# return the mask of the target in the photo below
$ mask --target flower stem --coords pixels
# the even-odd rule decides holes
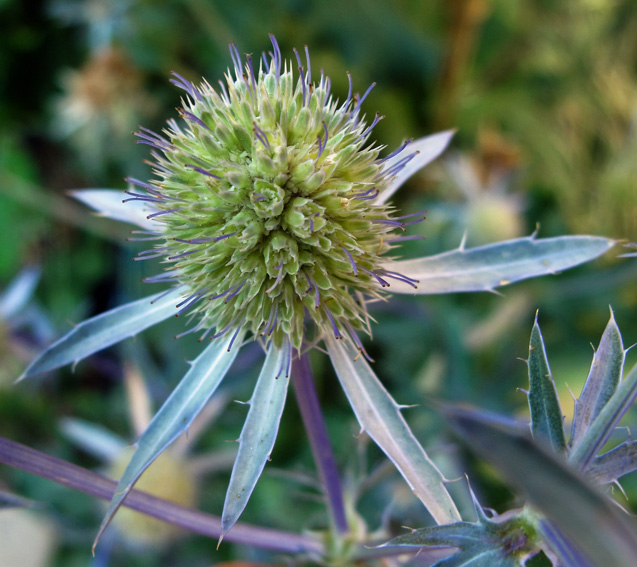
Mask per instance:
[[[333,522],[338,532],[345,534],[349,531],[345,510],[342,489],[336,463],[319,403],[307,354],[303,354],[298,358],[294,359],[291,377],[295,394],[304,425],[309,438],[311,448],[318,471],[320,480],[324,488]]]
[[[118,483],[101,475],[7,439],[0,437],[0,462],[5,464],[51,480],[81,492],[110,501]],[[132,490],[124,501],[123,505],[148,515],[184,528],[217,539],[221,534],[221,522],[219,518],[169,502],[138,490]],[[323,545],[315,539],[287,532],[243,524],[237,524],[226,536],[224,540],[285,553],[303,553],[322,554]]]

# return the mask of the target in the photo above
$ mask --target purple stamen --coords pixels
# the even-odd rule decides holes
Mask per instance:
[[[419,283],[419,280],[413,279],[406,276],[397,272],[386,270],[382,270],[382,274],[387,277],[403,282],[409,285],[415,289],[417,289],[417,283]]]
[[[155,212],[147,216],[146,218],[149,219],[166,214],[167,214],[179,211],[183,209],[184,208],[175,208],[167,210]]]
[[[202,325],[202,321],[201,321],[196,325],[192,327],[192,328],[181,333],[176,335],[174,339],[179,339],[187,335],[197,331],[201,329]]]
[[[268,74],[270,71],[270,65],[267,60],[267,57],[265,52],[262,52],[261,57],[263,64],[266,70],[266,74]]]
[[[349,105],[352,95],[353,86],[351,74],[350,74],[348,70],[346,73],[348,78],[349,83],[348,94],[346,99],[344,103],[343,102],[343,107],[344,109]]]
[[[176,315],[177,317],[192,306],[196,301],[202,297],[203,292],[191,295],[190,297],[176,305],[176,309],[184,305],[184,307],[180,309]]]
[[[188,164],[184,167],[190,168],[202,174],[219,180],[222,179],[221,177],[211,173],[208,171],[200,167],[190,164]]]
[[[333,317],[333,316],[329,310],[325,305],[323,308],[332,326],[334,333],[335,340],[336,339],[342,339],[343,337],[338,328]]]
[[[183,286],[183,284],[180,284],[175,287],[171,288],[170,288],[156,298],[153,301],[149,302],[152,304],[161,299],[170,293]]]
[[[311,83],[311,66],[310,61],[309,50],[307,45],[305,45],[304,48],[305,53],[306,57],[307,73],[307,78],[308,84]]]
[[[233,62],[235,72],[235,76],[238,81],[241,78],[242,72],[241,58],[238,49],[234,43],[230,43],[229,46],[230,55]]]
[[[270,150],[270,145],[266,133],[257,126],[256,122],[253,122],[253,128],[255,135],[257,138],[263,145],[267,150]]]
[[[224,303],[228,304],[228,301],[237,295],[243,286],[245,282],[245,281],[241,282],[240,283],[236,289],[225,299]]]
[[[172,147],[171,143],[162,136],[146,128],[140,126],[140,131],[133,133],[137,137],[141,139],[136,142],[149,145],[163,152],[170,151]]]
[[[178,110],[182,118],[192,121],[211,132],[213,131],[205,122],[196,116],[192,113],[187,111],[180,107]]]
[[[366,138],[371,132],[378,122],[385,118],[386,117],[377,112],[375,118],[368,128],[359,136],[358,140],[360,140]]]
[[[281,68],[281,63],[282,59],[280,49],[275,37],[273,34],[269,34],[270,39],[272,43],[274,51],[272,58],[273,64],[275,68],[277,82],[280,78]]]
[[[353,200],[370,200],[375,199],[379,192],[377,188],[373,187],[368,190],[362,193],[355,194],[350,198]]]
[[[160,257],[164,255],[164,253],[158,253],[151,255],[139,256],[139,255],[131,260],[136,261],[140,261],[147,260]]]
[[[420,153],[417,151],[402,159],[391,167],[391,168],[382,174],[385,176],[390,177],[395,175],[407,165],[414,157]]]
[[[255,203],[257,203],[266,199],[267,197],[264,195],[258,192],[254,192],[253,195],[256,195],[256,198],[252,201]]]
[[[274,284],[264,293],[268,294],[280,283],[283,278],[283,272],[282,268],[284,263],[282,260],[277,269],[279,272],[276,278]]]
[[[396,156],[402,152],[406,146],[412,142],[413,142],[413,138],[410,139],[405,141],[402,146],[401,146],[385,157],[378,160],[377,163],[380,164]]]
[[[345,324],[348,330],[350,336],[353,341],[361,354],[371,363],[375,362],[369,355],[364,347],[362,342],[353,328],[346,320]]]
[[[382,287],[389,287],[390,285],[387,281],[383,279],[377,274],[365,268],[361,268],[364,269],[362,270],[374,277]]]
[[[306,272],[305,274],[306,278],[310,287],[307,289],[306,294],[309,294],[313,289],[315,293],[315,298],[314,305],[315,309],[318,309],[320,301],[320,296],[319,289],[316,283],[310,277]]]
[[[176,86],[187,92],[191,97],[194,101],[196,99],[200,101],[204,99],[198,89],[189,81],[174,71],[171,71],[171,74],[177,79],[170,79],[169,81]]]
[[[234,323],[234,319],[223,329],[221,331],[210,337],[210,341],[220,337],[225,334]]]
[[[134,201],[143,201],[155,203],[162,203],[162,198],[152,197],[147,195],[139,194],[126,190],[124,192],[133,197],[122,200],[123,203]]]
[[[348,258],[352,266],[353,270],[355,276],[358,276],[358,272],[356,264],[351,254],[344,246],[340,245],[340,248],[344,251]]]
[[[316,136],[318,137],[318,141],[319,151],[317,157],[318,158],[320,158],[326,146],[328,138],[328,130],[325,121],[322,122],[322,123],[324,131],[324,137],[322,141],[320,135]]]
[[[209,301],[213,300],[218,299],[226,295],[235,289],[238,286],[234,285],[236,286],[232,286],[225,291],[220,294],[208,298]],[[239,286],[243,285],[243,282],[240,283]]]
[[[168,257],[168,260],[174,260],[193,254],[202,250],[202,248],[198,248],[192,250],[181,253],[177,255]]]
[[[377,85],[374,81],[368,88],[366,92],[364,94],[358,101],[354,109],[353,113],[357,113],[359,110],[363,102],[369,94],[374,87]]]
[[[405,230],[404,225],[404,224],[396,220],[392,219],[371,219],[371,221],[376,223],[385,224],[392,226],[395,228],[400,228],[404,231]]]
[[[266,332],[269,337],[271,335],[276,325],[278,316],[278,302],[272,305],[270,313],[269,318],[266,324]]]
[[[219,80],[218,82],[223,95],[222,97],[225,103],[229,105],[230,105],[230,100],[227,92],[226,87],[223,81]]]
[[[227,352],[230,352],[234,342],[238,335],[240,330],[243,323],[243,317],[242,319],[238,325],[236,330],[230,342],[228,347]]]
[[[178,275],[168,272],[165,273],[161,273],[154,276],[147,277],[142,280],[143,283],[163,283],[178,278]]]
[[[256,98],[256,86],[255,75],[251,55],[247,55],[246,58],[248,66],[249,72],[252,88],[252,93],[255,98]]]

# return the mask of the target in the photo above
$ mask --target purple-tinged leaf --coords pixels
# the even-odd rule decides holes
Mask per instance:
[[[467,446],[490,462],[506,479],[523,493],[534,507],[545,515],[588,557],[595,566],[634,567],[637,563],[637,532],[632,521],[618,509],[609,499],[552,453],[546,451],[529,437],[502,427],[500,423],[491,421],[472,411],[445,405],[441,410],[460,438]]]
[[[532,330],[529,349],[528,368],[530,389],[528,396],[531,418],[531,431],[535,439],[548,445],[555,453],[560,454],[565,453],[566,447],[563,424],[563,416],[554,382],[550,370],[543,340],[536,314],[534,325]]]
[[[610,318],[599,344],[598,348],[595,352],[587,380],[580,396],[576,401],[570,446],[575,448],[588,428],[615,392],[622,376],[626,351],[624,349],[621,335],[611,310]]]
[[[623,443],[617,447],[595,458],[585,471],[587,476],[597,484],[601,485],[611,483],[623,476],[637,470],[637,441],[630,440]]]
[[[582,470],[586,470],[589,464],[601,450],[626,412],[631,406],[637,396],[637,365],[635,365],[627,376],[622,381],[615,392],[582,436],[578,444],[571,450],[568,460],[571,464]]]

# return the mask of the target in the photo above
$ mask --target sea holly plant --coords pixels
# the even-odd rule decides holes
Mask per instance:
[[[259,341],[267,355],[251,399],[222,515],[222,537],[241,514],[273,448],[287,392],[290,369],[306,369],[292,376],[297,394],[313,396],[312,379],[306,359],[308,350],[324,344],[360,424],[392,461],[437,523],[448,524],[461,519],[440,472],[413,436],[396,403],[374,373],[360,335],[369,334],[372,320],[368,310],[370,302],[387,299],[390,293],[415,294],[486,291],[527,278],[555,273],[600,256],[616,243],[593,235],[538,239],[536,235],[473,249],[459,248],[440,255],[399,261],[396,252],[403,241],[421,238],[407,233],[409,226],[424,220],[424,212],[400,215],[388,200],[407,179],[442,153],[454,133],[449,131],[407,142],[383,156],[384,147],[370,141],[381,114],[368,122],[361,109],[373,86],[355,95],[349,75],[349,92],[341,102],[330,93],[330,80],[322,71],[314,81],[308,50],[285,61],[273,36],[271,51],[256,62],[230,45],[232,67],[215,89],[207,81],[197,86],[174,72],[172,82],[184,92],[179,113],[160,134],[140,127],[137,142],[150,146],[154,176],[148,181],[129,178],[126,192],[94,189],[74,192],[74,196],[106,216],[136,225],[131,240],[149,242],[149,249],[137,255],[136,261],[159,260],[163,269],[145,281],[169,288],[84,321],[50,347],[25,371],[23,378],[71,364],[175,315],[185,318],[185,329],[178,337],[194,334],[205,346],[137,442],[137,449],[121,478],[98,538],[143,471],[192,423],[222,381],[244,342]],[[322,450],[315,455],[324,483],[336,532],[347,533],[348,523],[331,461]],[[321,419],[307,418],[309,436],[317,447],[324,441]]]
[[[637,453],[634,440],[628,439],[611,450],[604,451],[604,446],[637,396],[637,365],[622,379],[626,352],[613,312],[594,355],[589,374],[579,397],[575,401],[575,411],[569,439],[565,430],[563,417],[537,317],[531,333],[528,363],[529,377],[530,436],[517,425],[501,417],[463,408],[444,406],[440,409],[467,445],[493,463],[500,472],[528,498],[528,506],[488,519],[474,497],[476,521],[422,529],[394,539],[388,545],[417,547],[444,545],[456,547],[460,551],[435,565],[444,566],[500,567],[523,565],[527,559],[543,550],[555,566],[579,567],[602,565],[629,567],[637,564],[637,531],[627,515],[598,488],[618,482],[619,478],[637,470]]]

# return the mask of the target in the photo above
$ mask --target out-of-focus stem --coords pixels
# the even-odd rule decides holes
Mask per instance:
[[[4,438],[0,437],[0,462],[54,481],[71,488],[110,501],[118,483],[101,475]],[[217,539],[221,534],[221,522],[219,518],[169,502],[138,490],[132,490],[123,502],[124,506],[192,531]],[[224,541],[228,541],[286,553],[299,553],[322,554],[323,546],[319,541],[308,537],[286,532],[243,524],[236,524],[230,532],[226,534]]]
[[[320,480],[324,488],[334,525],[338,532],[347,534],[348,528],[341,485],[335,460],[320,407],[307,354],[303,354],[298,358],[294,358],[291,377],[298,405],[310,442],[311,448],[318,471]]]

